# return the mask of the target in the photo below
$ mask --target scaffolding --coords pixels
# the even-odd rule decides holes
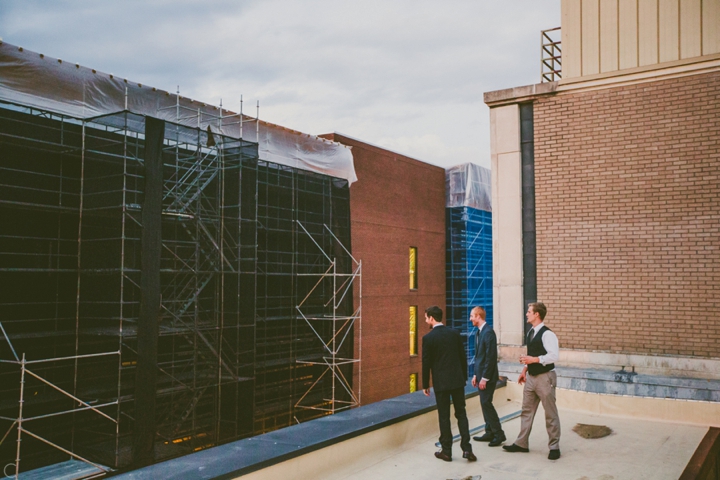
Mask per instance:
[[[324,368],[323,372],[298,401],[294,407],[324,412],[330,414],[361,405],[361,390],[359,385],[357,394],[353,391],[352,382],[353,368],[357,365],[360,376],[361,347],[362,279],[362,264],[352,256],[348,250],[325,224],[323,226],[336,242],[336,246],[352,260],[351,271],[335,256],[331,257],[304,227],[301,222],[297,223],[322,253],[327,262],[327,267],[317,272],[307,272],[299,275],[319,278],[297,307],[298,312],[322,343],[325,350],[322,361],[298,360],[298,363]],[[331,396],[323,399],[323,403],[319,406],[305,403],[306,398],[314,393],[315,389],[326,375],[331,379]],[[316,292],[325,290],[330,295],[320,298],[325,301],[323,306],[327,311],[323,312],[309,307]],[[357,286],[359,296],[356,310],[350,315],[346,314],[351,292]],[[359,333],[357,356],[352,353],[356,350],[345,345],[351,342],[356,328]],[[328,288],[321,288],[326,282]]]
[[[541,31],[541,83],[557,81],[562,78],[562,65],[561,42],[560,36],[561,26],[555,28]]]
[[[342,246],[350,244],[349,190],[345,181],[278,165],[258,170],[258,244],[262,246],[258,251],[256,358],[255,433],[266,432],[323,415],[326,405],[350,399],[341,392],[333,390],[334,380],[324,374],[324,358],[327,352],[323,339],[332,336],[333,325],[327,324],[312,327],[303,317],[298,305],[306,315],[352,316],[353,294],[351,289],[341,301],[328,304],[327,299],[332,298],[332,284],[326,280],[316,286],[318,274],[325,271],[326,251],[335,255],[338,275],[350,272],[351,256]],[[354,332],[350,332],[347,340],[338,351],[337,358],[352,358]],[[314,406],[319,409],[309,409],[305,406]]]
[[[446,214],[446,284],[447,324],[461,332],[465,345],[469,365],[475,355],[475,342],[471,340],[478,331],[469,321],[471,310],[476,306],[482,306],[486,311],[486,323],[493,326],[492,232],[492,223],[490,181],[490,170],[471,164],[464,164],[446,170],[446,189],[447,193]],[[472,377],[472,372],[468,369],[468,375]]]
[[[3,312],[0,329],[0,459],[7,475],[73,459],[92,465],[86,477],[133,465],[133,434],[136,429],[136,376],[142,363],[138,342],[143,296],[143,234],[152,228],[161,236],[157,270],[161,300],[158,320],[153,444],[155,460],[176,456],[313,418],[318,411],[295,408],[301,399],[313,408],[355,397],[337,393],[318,365],[325,352],[322,341],[295,309],[309,289],[304,273],[313,273],[324,257],[304,235],[310,231],[325,249],[349,244],[349,192],[347,181],[258,160],[256,144],[216,133],[232,122],[243,122],[243,115],[215,116],[182,108],[178,99],[176,109],[177,123],[154,120],[127,110],[83,120],[15,104],[0,102],[0,184],[0,307]],[[151,119],[161,130],[162,207],[156,218],[148,217],[146,182],[150,182],[147,160]],[[335,306],[337,316],[351,316],[352,290]],[[352,332],[339,354],[337,358],[352,358]],[[340,249],[337,265],[351,265],[349,250]],[[179,124],[195,114],[197,127]],[[11,431],[17,431],[16,445],[10,445]],[[319,330],[322,336],[333,330],[326,327]]]

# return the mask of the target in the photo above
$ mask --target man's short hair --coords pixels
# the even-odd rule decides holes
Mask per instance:
[[[484,308],[480,306],[476,306],[472,309],[471,314],[477,312],[484,321],[486,318],[486,312]]]
[[[426,309],[425,312],[426,315],[433,318],[437,322],[442,322],[443,313],[441,309],[437,306],[431,306]]]
[[[538,313],[542,321],[545,317],[547,312],[547,307],[541,302],[533,302],[528,304],[531,308],[532,306],[533,312]]]

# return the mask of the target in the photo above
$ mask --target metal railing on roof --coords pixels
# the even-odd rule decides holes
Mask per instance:
[[[552,82],[562,79],[561,71],[562,73],[561,42],[560,36],[561,26],[555,28],[541,31],[541,82]]]

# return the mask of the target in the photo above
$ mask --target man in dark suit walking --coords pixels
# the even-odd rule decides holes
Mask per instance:
[[[466,411],[464,388],[466,384],[467,370],[467,362],[464,348],[459,332],[447,327],[442,324],[442,310],[435,305],[425,310],[425,320],[432,330],[422,338],[422,353],[423,391],[426,396],[431,395],[429,387],[431,372],[438,411],[441,450],[435,453],[436,458],[446,461],[452,461],[452,435],[450,419],[450,405],[453,404],[460,434],[463,457],[470,461],[476,461],[477,457],[473,453],[470,441],[469,426]]]
[[[471,310],[471,322],[477,329],[475,340],[474,373],[472,380],[472,385],[478,388],[481,406],[485,423],[485,435],[473,437],[474,441],[489,442],[489,446],[494,447],[501,445],[506,439],[497,413],[492,402],[498,379],[497,356],[497,337],[492,327],[485,322],[486,312],[482,307],[478,306]]]

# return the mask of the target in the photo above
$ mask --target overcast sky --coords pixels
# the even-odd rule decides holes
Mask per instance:
[[[444,167],[470,162],[489,167],[489,111],[483,102],[483,92],[540,82],[540,30],[560,26],[560,0],[383,0],[213,0],[134,0],[112,1],[86,0],[0,0],[0,36],[6,42],[174,93],[179,84],[181,95],[205,102],[239,111],[241,93],[245,101],[245,113],[254,114],[255,101],[260,100],[260,119],[312,134],[337,132]]]

